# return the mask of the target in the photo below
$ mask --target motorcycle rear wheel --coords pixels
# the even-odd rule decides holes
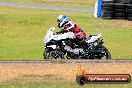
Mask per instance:
[[[94,49],[97,50],[101,50],[103,54],[103,56],[99,54],[98,54],[96,58],[99,59],[111,59],[111,55],[109,51],[106,47],[102,46],[98,46]]]

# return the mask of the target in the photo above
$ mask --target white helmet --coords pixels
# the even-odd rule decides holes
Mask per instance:
[[[59,15],[57,18],[57,22],[59,22],[59,23],[63,21],[67,22],[68,21],[68,17],[65,15]]]

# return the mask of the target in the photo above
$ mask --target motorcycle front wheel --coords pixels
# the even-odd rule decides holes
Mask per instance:
[[[63,53],[61,51],[57,50],[50,50],[50,51],[47,49],[45,49],[43,55],[45,60],[46,59],[63,59],[64,57]]]
[[[43,55],[44,59],[49,59],[49,53],[47,49],[45,49]]]

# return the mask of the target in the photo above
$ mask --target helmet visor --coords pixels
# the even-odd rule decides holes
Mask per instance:
[[[58,20],[57,18],[57,22],[60,22],[59,18]]]

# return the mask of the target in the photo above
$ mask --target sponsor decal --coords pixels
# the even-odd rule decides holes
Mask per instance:
[[[106,83],[104,84],[108,83],[112,83],[117,84],[122,83],[120,84],[129,83],[131,82],[131,78],[130,74],[86,74],[86,71],[84,70],[85,69],[80,66],[78,69],[78,72],[76,76],[76,82],[80,85],[84,85],[86,83],[90,84],[90,83],[94,84],[92,83]]]
[[[128,74],[85,74],[86,81],[89,83],[130,83],[131,79],[131,76]]]

